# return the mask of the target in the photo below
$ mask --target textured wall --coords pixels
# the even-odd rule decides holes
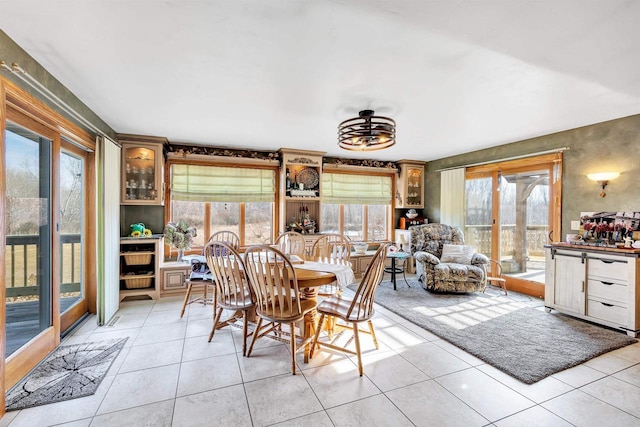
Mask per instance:
[[[57,80],[10,38],[7,34],[0,30],[0,59],[6,62],[10,66],[15,61],[32,76],[58,97],[110,137],[115,139],[115,132],[110,127]],[[24,89],[43,102],[48,105],[54,110],[59,112],[71,120],[75,121],[61,111],[45,98],[41,96],[11,73],[2,69],[0,73],[9,80]]]
[[[440,175],[437,170],[452,167],[500,159],[564,147],[571,147],[563,155],[562,229],[561,234],[563,240],[566,233],[571,233],[570,221],[579,219],[580,212],[591,211],[640,211],[640,187],[637,180],[640,175],[640,114],[544,136],[429,162],[426,169],[426,214],[431,222],[438,222],[440,218]],[[621,172],[621,176],[610,183],[606,189],[607,197],[599,198],[600,188],[597,183],[589,180],[586,175],[591,172],[616,171]]]

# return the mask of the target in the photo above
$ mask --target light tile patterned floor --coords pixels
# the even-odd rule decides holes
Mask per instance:
[[[97,327],[92,316],[64,340],[64,344],[127,336],[129,340],[94,396],[9,413],[0,420],[0,427],[65,425],[70,426],[314,426],[515,426],[640,426],[640,343],[614,351],[532,385],[525,385],[385,309],[378,308],[374,320],[381,349],[375,351],[367,335],[363,336],[365,375],[359,378],[355,359],[339,353],[320,351],[308,365],[298,356],[299,375],[291,376],[288,347],[270,339],[259,340],[250,359],[241,355],[241,331],[236,328],[225,328],[216,332],[213,342],[207,342],[211,319],[211,307],[192,303],[183,319],[179,317],[181,297],[171,297],[155,301],[122,302],[119,321],[112,327]]]

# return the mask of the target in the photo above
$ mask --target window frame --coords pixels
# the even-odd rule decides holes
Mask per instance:
[[[272,242],[277,232],[278,220],[278,210],[279,166],[275,165],[261,165],[219,161],[197,161],[193,159],[168,159],[165,170],[165,208],[164,215],[165,223],[172,221],[172,211],[171,178],[172,166],[178,164],[214,167],[233,167],[251,169],[263,169],[273,171],[274,175],[276,193],[274,195],[274,200],[272,203],[271,238]],[[248,246],[245,241],[246,213],[246,202],[234,202],[230,201],[229,203],[238,203],[240,208],[239,229],[240,246],[242,250]],[[198,230],[198,234],[203,233],[205,237],[204,242],[208,241],[208,236],[212,235],[211,224],[211,201],[206,202],[199,202],[204,204],[204,230]],[[201,253],[204,248],[203,246],[194,246],[189,250],[184,252],[187,254],[194,254]],[[169,253],[170,246],[165,243],[165,253]]]

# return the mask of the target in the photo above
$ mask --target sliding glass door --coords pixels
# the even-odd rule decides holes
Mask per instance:
[[[61,333],[63,333],[87,312],[87,307],[85,275],[85,200],[86,152],[63,140],[60,153],[58,194],[60,199],[59,219],[60,247],[59,267],[60,275],[60,300],[59,309],[61,316]]]
[[[52,147],[52,135],[44,136],[12,123],[7,123],[5,143],[6,155],[6,259],[6,344],[5,357],[9,357],[24,345],[52,326],[51,261],[51,193],[50,170]]]
[[[507,288],[538,296],[544,296],[544,274],[545,268],[544,245],[548,243],[555,230],[560,230],[561,153],[554,154],[475,167],[466,168],[466,211],[465,240],[491,259],[499,261],[507,281]]]

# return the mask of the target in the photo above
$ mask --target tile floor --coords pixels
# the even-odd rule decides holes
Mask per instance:
[[[320,350],[308,365],[298,356],[299,375],[290,374],[290,358],[287,346],[269,339],[258,340],[251,358],[242,357],[241,329],[233,328],[218,330],[211,344],[207,342],[211,319],[211,307],[193,303],[183,318],[179,317],[181,297],[172,297],[154,301],[124,301],[118,313],[120,319],[114,326],[97,327],[92,316],[64,340],[64,344],[128,336],[127,344],[110,369],[95,395],[49,405],[7,413],[0,421],[0,426],[192,426],[450,426],[640,426],[640,343],[614,351],[531,385],[525,385],[387,310],[379,307],[374,318],[380,349],[375,352],[368,336],[363,336],[365,375],[359,378],[355,358]]]

